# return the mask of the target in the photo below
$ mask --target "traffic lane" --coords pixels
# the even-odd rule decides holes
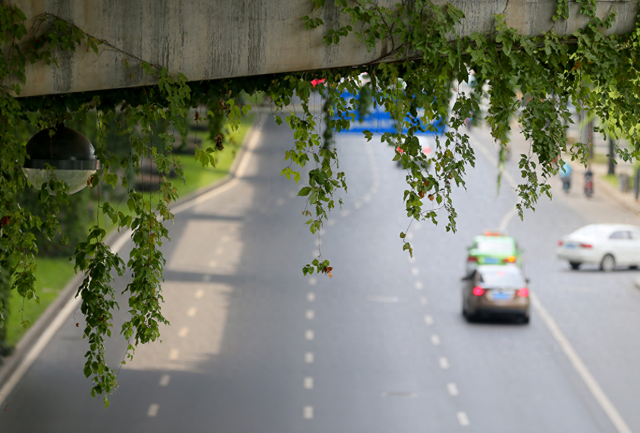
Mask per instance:
[[[623,331],[637,326],[638,293],[631,287],[631,279],[622,274],[604,276],[601,280],[593,267],[589,267],[587,279],[577,279],[564,263],[555,258],[556,241],[563,235],[589,223],[602,222],[629,222],[636,217],[620,207],[601,198],[594,200],[581,199],[577,193],[564,194],[560,191],[559,184],[553,183],[554,201],[543,199],[536,205],[537,212],[526,211],[524,224],[514,218],[509,227],[525,249],[525,271],[532,280],[531,286],[554,317],[558,324],[610,399],[631,427],[637,426],[637,418],[629,403],[634,397],[637,380],[626,360],[630,359],[633,365],[637,359],[637,344],[629,337],[623,343],[617,333],[628,335]],[[506,166],[511,170],[517,170],[515,160]],[[631,379],[632,385],[628,386],[627,379]]]
[[[474,410],[468,416],[481,420],[481,427],[499,431],[520,430],[522,418],[506,415],[504,419],[490,415],[494,413],[491,407],[513,407],[513,399],[506,397],[520,389],[525,390],[523,394],[529,394],[529,398],[519,396],[520,407],[528,412],[528,421],[522,424],[534,426],[545,423],[558,426],[557,417],[567,420],[566,428],[576,424],[576,420],[588,419],[588,413],[582,405],[574,403],[583,399],[579,392],[576,399],[571,387],[564,387],[562,391],[557,390],[557,377],[562,377],[566,366],[549,365],[542,369],[536,359],[537,350],[521,344],[513,353],[506,351],[511,356],[500,356],[501,350],[509,341],[513,345],[521,343],[522,339],[531,345],[537,340],[543,342],[554,354],[555,343],[541,323],[536,324],[535,312],[532,327],[521,327],[508,323],[500,324],[481,329],[486,332],[486,338],[482,340],[481,335],[468,334],[473,327],[469,327],[462,319],[460,313],[460,279],[466,254],[448,254],[448,248],[431,254],[423,265],[428,268],[432,263],[439,267],[449,265],[454,275],[447,279],[440,279],[446,273],[430,272],[432,278],[426,289],[433,289],[432,306],[447,314],[449,320],[445,329],[453,333],[454,349],[461,358],[471,362],[467,365],[481,364],[474,374],[466,369],[472,392],[478,393],[470,400]],[[462,232],[468,225],[476,235],[481,230],[479,222],[486,211],[486,204],[482,197],[487,185],[495,184],[496,169],[479,159],[477,168],[470,176],[467,193],[464,198],[456,197],[455,201],[460,217],[459,227]],[[432,237],[431,244],[453,246],[459,238],[452,238],[430,226]],[[532,372],[521,378],[503,372],[512,372],[514,368]],[[514,193],[499,196],[504,197],[509,208],[515,203]],[[535,396],[548,396],[545,401],[535,401]],[[574,402],[573,407],[565,408],[564,401]],[[498,222],[504,214],[496,213],[494,217]],[[583,431],[593,431],[593,427],[585,425]],[[484,180],[472,178],[482,175],[485,168]],[[460,271],[456,272],[458,262]],[[546,380],[549,376],[555,380]],[[560,412],[555,408],[564,408]],[[458,246],[457,251],[464,250]]]
[[[365,245],[370,245],[374,237],[377,243],[384,236],[380,232],[380,227],[386,227],[393,226],[398,219],[398,215],[393,215],[393,199],[382,194],[375,198],[371,208],[366,208],[364,217],[354,213],[349,217],[358,217],[357,223],[359,230],[351,230],[353,223],[345,227],[341,218],[340,224],[327,229],[323,246],[327,256],[332,257],[332,264],[349,263],[348,268],[335,273],[346,278],[349,289],[340,292],[340,302],[352,304],[348,310],[354,312],[346,315],[340,321],[336,319],[337,311],[345,307],[335,306],[326,310],[332,312],[332,322],[336,328],[331,341],[338,341],[352,330],[355,335],[347,340],[352,344],[344,343],[344,359],[359,359],[364,356],[371,363],[378,359],[384,359],[390,372],[394,372],[396,367],[401,371],[408,372],[408,374],[418,386],[417,394],[429,395],[434,388],[431,384],[423,387],[418,385],[425,372],[434,373],[442,382],[439,388],[442,392],[441,400],[427,398],[429,404],[437,405],[450,400],[447,391],[451,378],[447,373],[450,369],[439,367],[441,358],[446,357],[430,352],[426,355],[420,355],[419,351],[429,349],[432,334],[427,333],[424,322],[419,328],[415,328],[416,323],[406,325],[408,314],[399,314],[396,318],[397,324],[388,317],[385,323],[389,328],[400,327],[401,331],[395,339],[403,342],[405,350],[395,350],[399,355],[392,362],[386,358],[389,351],[375,351],[376,340],[357,330],[363,323],[368,324],[371,319],[363,308],[364,299],[371,298],[371,292],[361,289],[364,293],[359,296],[354,295],[354,290],[361,288],[376,288],[383,294],[376,297],[383,304],[385,299],[391,305],[395,307],[402,305],[403,296],[395,296],[396,302],[391,301],[394,297],[392,293],[396,290],[408,290],[415,293],[414,306],[422,305],[423,298],[428,298],[428,305],[438,305],[442,296],[442,289],[450,287],[455,281],[455,286],[459,288],[459,277],[462,273],[464,262],[460,265],[460,274],[456,273],[456,279],[448,281],[438,281],[438,276],[442,273],[442,269],[449,269],[459,261],[463,260],[465,256],[459,253],[465,249],[463,245],[453,245],[452,238],[444,238],[440,241],[433,239],[433,234],[429,235],[428,246],[442,245],[447,247],[440,249],[427,249],[427,254],[432,253],[427,260],[420,254],[422,245],[416,237],[414,243],[416,248],[419,266],[412,266],[411,262],[399,250],[399,244],[395,236],[386,237],[387,242],[381,242],[380,249],[373,247],[373,251],[384,251],[385,254],[370,254],[371,248],[367,249]],[[579,404],[574,404],[567,408],[562,406],[562,400],[569,400],[575,403],[575,396],[569,388],[565,393],[559,392],[558,402],[552,398],[548,398],[544,401],[531,404],[526,400],[517,404],[527,405],[531,410],[528,416],[532,422],[538,420],[539,412],[547,413],[548,425],[558,425],[556,418],[561,416],[569,419],[566,426],[576,425],[575,420],[588,418],[588,412]],[[456,414],[466,407],[462,404],[454,410],[451,406],[448,410],[450,417],[444,415],[447,411],[439,410],[432,414],[423,412],[415,413],[410,411],[401,415],[405,423],[413,423],[414,427],[421,426],[444,419],[448,419],[448,427],[438,425],[441,430],[451,428],[459,428]],[[489,373],[489,381],[481,380],[472,387],[481,390],[488,388],[496,390],[497,395],[492,404],[501,405],[506,408],[513,406],[513,400],[504,397],[512,389],[517,389],[513,381],[514,377],[504,377],[492,378],[496,374]],[[485,411],[478,411],[476,399],[469,399],[471,425],[478,425],[478,420],[483,428],[490,426],[498,431],[511,431],[515,428],[521,428],[521,421],[516,417],[511,417],[507,420],[494,418],[485,420],[482,415]],[[473,225],[486,225],[489,218],[483,221],[482,216],[491,216],[485,205],[487,188],[477,190],[468,195],[481,201],[474,206],[483,210],[483,212],[474,212]],[[492,351],[485,352],[486,346],[481,345],[470,352],[480,358],[485,357],[486,363],[494,366],[501,367],[506,371],[512,366],[509,361],[514,360],[493,360]],[[379,384],[377,389],[383,389],[390,386],[381,377],[394,376],[393,373],[380,374],[381,367],[375,364],[379,369],[369,369],[367,365],[359,367],[369,374],[364,374],[372,384]],[[541,388],[538,380],[534,377],[530,382],[524,381],[524,389],[534,387],[533,391],[537,391],[539,396],[556,392],[557,381],[550,380]],[[385,186],[390,187],[396,193],[402,189],[402,178],[398,178],[392,170],[389,174],[395,177],[396,181],[391,181],[384,176],[386,172],[381,170],[382,184],[381,192],[385,190]],[[419,372],[405,365],[424,356],[429,357],[431,362],[418,362],[419,365],[431,365],[435,367],[435,372],[425,369]],[[459,317],[459,291],[456,290],[453,299],[447,298],[445,310],[449,314],[453,305],[456,321]],[[519,351],[521,355],[517,360],[519,365],[527,367],[530,363],[533,371],[537,365],[534,360],[529,359],[528,353]],[[423,292],[415,291],[415,283],[420,281],[423,274],[425,279]],[[420,337],[415,339],[414,344],[410,344],[412,331],[418,334],[425,333]],[[352,324],[342,326],[342,322],[353,316],[357,317]],[[498,198],[492,206],[497,207],[507,206],[504,202],[500,203],[502,199]],[[346,389],[359,389],[357,382],[350,386],[342,381]],[[399,269],[401,274],[413,276],[404,282],[401,277],[397,277]],[[448,326],[443,328],[442,337],[443,342],[450,330]],[[369,395],[372,407],[375,405],[376,399],[371,397],[376,391],[370,390]],[[457,324],[461,331],[466,331],[466,324],[458,320]],[[513,338],[521,338],[520,333],[506,336],[506,342]],[[493,339],[499,331],[494,329],[486,338]],[[482,392],[477,401],[485,401],[486,392]],[[494,349],[504,346],[504,340],[494,345]],[[399,381],[399,389],[406,388],[406,383]],[[436,324],[440,319],[437,314],[433,314],[433,319]],[[453,334],[452,341],[460,340],[461,336]],[[483,184],[471,178],[471,183],[475,185]],[[393,254],[393,248],[396,243],[398,248],[397,254]],[[378,200],[385,204],[380,207],[376,206]],[[460,387],[464,390],[464,374]],[[382,337],[378,336],[377,344],[381,344]],[[553,343],[546,333],[547,343]],[[369,346],[358,341],[370,341]],[[387,418],[380,418],[384,426]],[[554,412],[555,406],[563,409]],[[411,353],[407,353],[407,347],[411,347]],[[350,382],[354,382],[357,378],[349,378]],[[430,294],[427,296],[417,295],[419,293]],[[354,267],[354,262],[363,264]],[[359,345],[364,346],[359,350],[355,350]],[[456,362],[453,355],[452,360],[447,362]],[[584,431],[594,431],[585,427]],[[366,241],[367,236],[362,234],[368,234],[369,242]],[[335,251],[330,250],[337,244]],[[451,250],[456,258],[452,259]],[[463,342],[468,345],[474,342]],[[384,335],[384,331],[380,330],[380,334]],[[382,248],[385,243],[388,248]],[[368,277],[373,281],[367,282]],[[454,293],[449,290],[448,295]],[[494,181],[493,174],[489,173]],[[402,258],[407,261],[402,263]],[[492,201],[495,196],[491,195]],[[470,391],[463,390],[461,393]],[[384,289],[380,288],[380,283]],[[466,354],[466,350],[461,351]]]
[[[586,266],[577,272],[570,270],[567,262],[556,258],[556,245],[561,236],[589,223],[588,214],[578,214],[561,199],[554,203],[555,218],[550,212],[541,212],[531,216],[531,221],[542,220],[540,224],[545,228],[544,237],[536,236],[523,232],[520,236],[531,252],[527,258],[527,272],[531,275],[532,285],[567,337],[604,390],[632,429],[640,429],[640,417],[632,402],[637,398],[640,385],[640,377],[635,366],[640,362],[640,347],[633,331],[640,326],[640,294],[633,283],[639,272],[621,269],[606,274],[601,272],[594,266]],[[629,217],[624,213],[618,213],[619,222]],[[611,209],[610,219],[616,218],[615,209]],[[541,204],[541,208],[549,206],[546,202]],[[563,221],[554,225],[554,221]]]
[[[225,248],[222,254],[216,255],[215,246],[207,251],[205,239],[216,238],[216,227],[210,225],[208,233],[195,229],[188,236],[182,235],[169,254],[168,267],[170,271],[208,274],[211,283],[235,276],[226,295],[227,308],[218,350],[204,349],[206,353],[215,352],[209,361],[195,369],[204,373],[203,384],[192,393],[180,396],[182,431],[200,431],[203,425],[217,425],[221,431],[288,431],[293,420],[303,419],[299,394],[305,391],[295,372],[303,366],[303,351],[296,349],[304,343],[304,331],[291,326],[303,317],[291,306],[304,301],[297,286],[303,279],[298,258],[310,255],[311,247],[303,244],[299,237],[304,234],[303,240],[312,240],[303,224],[298,224],[300,203],[290,196],[298,190],[291,182],[276,180],[281,168],[275,170],[272,164],[281,165],[283,149],[278,153],[263,151],[261,146],[270,146],[281,141],[267,135],[257,152],[260,156],[249,164],[246,179],[253,189],[251,194],[237,188],[227,192],[249,204],[242,212],[248,214],[240,230],[232,231],[216,224],[220,232],[216,239],[229,235],[228,244],[234,248]],[[195,220],[207,222],[207,216],[228,213],[227,198],[222,194],[215,199],[199,205],[191,210],[192,215],[185,215],[189,225]],[[158,402],[158,414],[149,424],[150,432],[160,423],[162,429],[171,430],[169,419],[175,418],[174,405],[168,401]],[[209,315],[211,311],[205,309],[195,314],[194,319]],[[132,361],[142,363],[141,368],[148,368],[144,358],[154,359],[152,355]],[[211,328],[201,325],[202,332],[206,333]],[[275,180],[265,181],[268,172]],[[168,334],[168,343],[177,339]],[[216,378],[215,387],[209,377]],[[193,351],[204,350],[192,346]]]
[[[350,184],[343,209],[329,216],[336,224],[326,226],[322,241],[323,254],[334,266],[334,278],[318,277],[313,289],[316,293],[314,326],[316,330],[313,346],[315,360],[313,364],[314,384],[314,422],[308,426],[309,431],[411,431],[431,426],[442,432],[459,427],[454,403],[447,397],[446,387],[437,385],[437,376],[425,374],[429,365],[438,366],[432,347],[423,343],[430,338],[423,328],[420,300],[414,286],[407,254],[402,252],[398,232],[406,227],[407,219],[402,217],[402,191],[397,189],[398,183],[387,179],[386,175],[401,179],[404,175],[379,148],[373,147],[376,159],[389,168],[379,168],[380,178],[379,184],[349,180]],[[342,164],[347,171],[355,164],[374,174],[377,170],[367,165],[364,144],[350,143],[350,148],[338,141]],[[357,202],[368,193],[373,194],[371,200],[356,208]]]

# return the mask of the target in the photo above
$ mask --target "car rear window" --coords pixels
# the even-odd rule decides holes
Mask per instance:
[[[514,251],[514,247],[513,243],[509,240],[505,239],[496,239],[490,241],[486,240],[477,242],[476,248],[482,253],[510,254]]]
[[[517,268],[509,267],[499,267],[495,269],[483,269],[480,273],[479,283],[487,286],[508,287],[524,287],[525,283],[520,272]]]
[[[608,229],[604,227],[596,225],[591,225],[581,228],[574,232],[575,235],[592,236],[596,236],[603,235],[607,233]]]

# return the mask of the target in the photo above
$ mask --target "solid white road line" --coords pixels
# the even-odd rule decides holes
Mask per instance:
[[[312,406],[305,406],[304,409],[303,413],[304,419],[313,419],[314,415],[314,411]]]
[[[439,345],[441,341],[439,336],[435,334],[431,335],[431,341],[433,345]]]
[[[575,351],[550,314],[543,305],[535,293],[531,293],[532,306],[538,311],[545,324],[560,347],[593,396],[606,414],[619,433],[631,433],[631,430],[626,423],[581,359]],[[477,148],[493,163],[497,165],[497,161],[493,155],[484,145],[474,138],[471,142],[475,142]],[[506,229],[509,219],[513,217],[516,213],[512,209],[506,214],[501,223]],[[513,188],[517,187],[517,183],[508,172],[503,171],[503,177],[510,183]]]
[[[500,223],[499,228],[498,228],[500,232],[506,232],[507,227],[510,221],[517,213],[518,209],[514,206],[507,214],[506,213]]]
[[[148,417],[156,417],[158,413],[159,407],[159,405],[157,404],[151,404],[149,407],[147,414]]]
[[[310,363],[314,363],[314,353],[312,352],[306,352],[305,355],[305,363],[312,364]]]
[[[187,312],[187,316],[190,317],[194,317],[196,315],[197,309],[195,307],[191,307]]]
[[[197,299],[201,299],[204,295],[204,290],[200,289],[198,289],[195,294],[195,298]]]
[[[305,315],[308,320],[313,320],[315,316],[314,310],[307,310]]]
[[[455,383],[448,383],[447,386],[447,388],[449,395],[453,396],[457,396],[459,393],[458,389]]]
[[[307,389],[313,389],[314,385],[314,382],[313,377],[305,377],[304,380],[304,388]]]
[[[439,360],[439,364],[442,369],[448,369],[449,367],[449,363],[447,358],[445,357],[440,357]]]
[[[470,424],[469,418],[465,412],[464,412],[461,411],[457,413],[457,418],[461,426],[469,426]]]
[[[170,375],[166,374],[163,374],[160,379],[159,384],[159,385],[164,387],[168,386],[168,385],[170,381]]]
[[[171,360],[177,360],[179,356],[179,350],[177,349],[173,349],[170,351],[169,358]]]
[[[309,302],[311,302],[315,301],[316,298],[315,293],[311,292],[310,291],[307,295],[307,301]]]
[[[427,325],[432,325],[434,321],[432,316],[430,315],[426,315],[424,316],[424,320],[426,324]]]
[[[423,283],[421,281],[417,281],[414,283],[414,287],[418,290],[422,290],[423,288]]]
[[[312,341],[314,338],[314,331],[312,330],[306,330],[305,333],[305,338],[310,341]]]
[[[552,317],[536,295],[537,294],[531,293],[531,300],[534,307],[537,311],[558,344],[588,388],[593,396],[611,421],[619,433],[631,433],[632,431],[602,389],[596,380],[573,348]]]
[[[179,336],[183,338],[186,337],[189,331],[188,327],[182,327],[179,332]]]

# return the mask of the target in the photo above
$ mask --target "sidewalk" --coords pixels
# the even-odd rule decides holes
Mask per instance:
[[[592,162],[590,166],[594,176],[594,190],[599,190],[603,192],[610,198],[640,217],[640,202],[635,200],[635,195],[632,187],[628,192],[622,192],[617,188],[606,180],[601,177],[607,174],[609,165],[605,164]],[[573,187],[582,191],[583,185],[583,175],[586,170],[584,166],[579,161],[569,161],[573,171],[572,180]],[[625,167],[620,171],[616,165],[616,177],[621,173],[626,173],[631,177],[633,176],[630,167]]]

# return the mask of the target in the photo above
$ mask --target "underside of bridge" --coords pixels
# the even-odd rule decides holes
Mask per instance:
[[[59,55],[59,68],[38,64],[27,66],[27,79],[20,96],[32,96],[139,86],[153,83],[153,79],[143,74],[139,64],[143,61],[164,67],[171,73],[181,72],[190,80],[205,80],[361,65],[380,60],[390,47],[381,45],[370,51],[353,35],[343,39],[338,46],[325,46],[323,36],[331,29],[335,29],[346,22],[330,0],[323,9],[315,10],[311,0],[182,0],[168,1],[146,0],[16,0],[16,4],[27,14],[29,28],[36,32],[38,17],[47,13],[72,23],[88,34],[104,42],[98,55],[84,47],[74,53],[64,52]],[[463,11],[466,16],[458,27],[458,35],[470,35],[475,32],[486,34],[493,32],[496,24],[494,14],[504,14],[507,23],[521,34],[536,35],[552,30],[560,34],[569,34],[586,25],[587,18],[579,14],[580,3],[569,1],[570,19],[553,22],[552,17],[556,10],[558,0],[450,0],[451,4]],[[617,14],[616,23],[606,32],[620,34],[633,30],[638,10],[638,0],[624,1],[598,1],[598,16],[603,17],[614,10]],[[325,24],[318,29],[306,30],[302,16],[320,17]],[[393,4],[397,0],[380,0],[381,4]],[[445,4],[446,0],[434,0],[435,4]]]

